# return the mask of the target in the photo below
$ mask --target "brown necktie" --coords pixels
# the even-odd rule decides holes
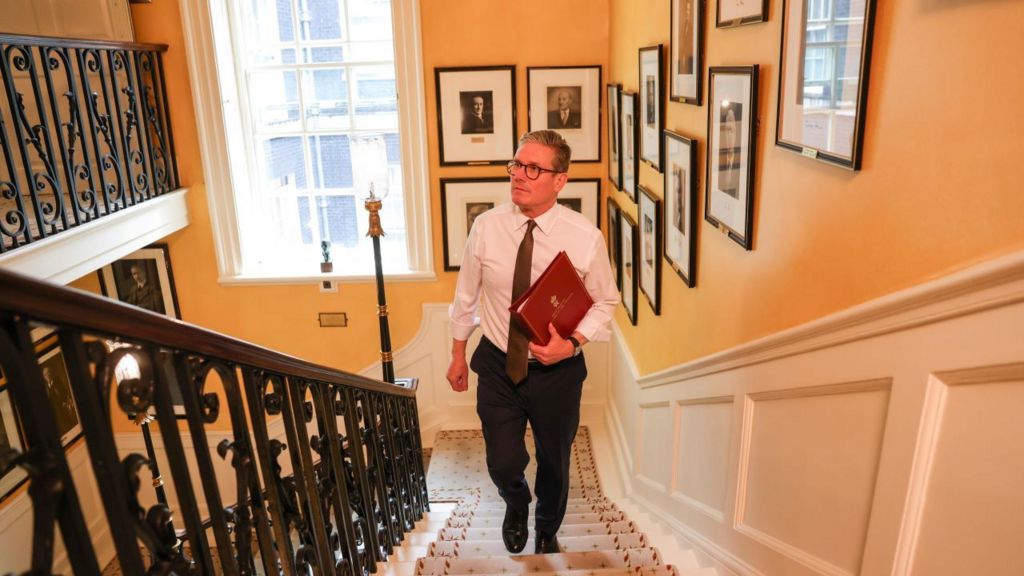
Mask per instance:
[[[507,351],[506,366],[506,373],[513,383],[517,385],[523,381],[527,375],[528,351],[528,337],[515,322],[510,322]],[[533,220],[528,220],[527,229],[523,239],[518,249],[513,278],[512,301],[514,301],[529,288],[531,277],[533,242],[532,234],[537,222]]]

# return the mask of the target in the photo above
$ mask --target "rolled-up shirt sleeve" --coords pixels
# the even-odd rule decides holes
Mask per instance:
[[[468,237],[457,281],[455,295],[452,303],[449,308],[450,328],[452,337],[457,340],[468,340],[480,322],[477,312],[480,299],[482,278],[482,264],[480,256],[483,249],[483,240],[477,233],[477,226],[473,225]]]
[[[578,332],[590,341],[607,341],[610,337],[610,324],[613,319],[615,308],[620,300],[619,293],[616,286],[604,242],[603,237],[598,234],[591,243],[588,253],[587,273],[584,279],[584,284],[594,302],[591,308],[581,321],[577,328]]]

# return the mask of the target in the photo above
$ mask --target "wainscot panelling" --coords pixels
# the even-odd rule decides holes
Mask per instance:
[[[610,348],[607,420],[625,492],[635,503],[713,559],[719,567],[737,574],[903,576],[1024,573],[1024,514],[1024,446],[1019,440],[1024,432],[1024,251],[1019,251],[743,345],[641,377],[617,328]],[[673,477],[668,494],[640,478],[659,474],[647,460],[666,443],[645,420],[649,407],[668,402],[675,408]]]
[[[667,401],[640,405],[641,435],[637,440],[637,445],[642,448],[638,464],[637,479],[659,492],[667,492],[671,481],[673,444],[673,416],[670,404]]]
[[[1024,497],[1021,480],[1024,476],[1024,386],[1024,363],[937,373],[931,380],[920,452],[916,461],[908,515],[908,532],[898,558],[898,574],[948,576],[967,574],[1024,574]]]
[[[726,489],[728,478],[732,423],[733,396],[722,396],[681,401],[677,403],[677,435],[674,467],[675,473],[671,497],[721,522],[725,520],[723,510],[726,504]]]
[[[738,530],[783,554],[830,574],[857,574],[867,532],[889,397],[890,381],[821,386],[757,393],[747,396],[740,464],[736,518]]]

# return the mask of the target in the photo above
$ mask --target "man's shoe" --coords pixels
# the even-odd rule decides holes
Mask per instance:
[[[528,540],[529,533],[528,528],[528,516],[529,512],[527,507],[517,510],[511,506],[507,505],[504,519],[502,527],[502,536],[506,549],[511,553],[517,553],[522,551],[525,547]]]
[[[535,541],[535,554],[556,554],[561,552],[560,546],[556,535],[543,532],[537,530]]]

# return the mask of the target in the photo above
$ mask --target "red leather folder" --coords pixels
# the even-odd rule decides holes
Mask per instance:
[[[513,321],[518,323],[534,343],[545,346],[550,339],[548,324],[552,322],[562,338],[570,336],[594,303],[566,253],[563,251],[558,254],[547,268],[527,290],[509,306]]]

